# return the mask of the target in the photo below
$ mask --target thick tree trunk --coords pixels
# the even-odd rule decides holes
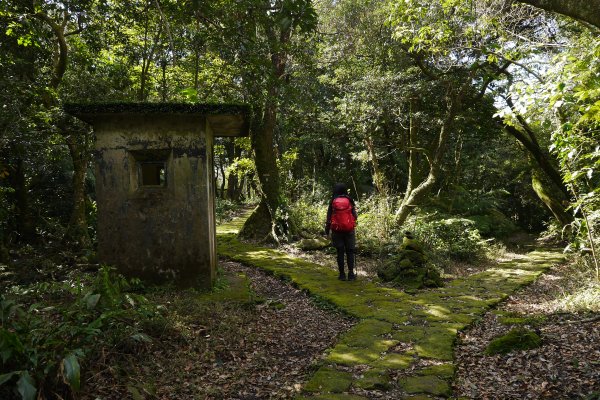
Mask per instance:
[[[564,227],[573,222],[573,216],[566,210],[565,205],[569,204],[561,192],[553,188],[553,185],[544,181],[543,176],[543,172],[539,169],[534,167],[532,170],[532,186],[537,195],[550,211],[558,222]]]
[[[88,155],[84,145],[78,143],[75,137],[67,135],[66,140],[73,163],[74,172],[72,181],[73,187],[73,206],[69,223],[63,240],[76,245],[81,248],[89,248],[91,245],[91,240],[89,235],[86,214],[86,206],[85,179],[88,166]]]
[[[276,212],[280,205],[279,176],[276,154],[274,150],[274,134],[276,119],[276,89],[271,87],[264,112],[254,116],[251,132],[251,140],[255,155],[256,169],[260,183],[261,205],[256,209],[251,218],[248,219],[240,233],[241,237],[265,240],[271,236],[272,240],[278,241],[275,225],[276,221]],[[268,218],[267,222],[262,220]]]
[[[280,186],[274,135],[277,118],[280,82],[286,72],[287,54],[283,49],[290,40],[292,31],[288,28],[277,34],[272,26],[266,26],[266,35],[271,46],[271,60],[272,74],[262,110],[256,110],[251,127],[251,141],[255,156],[255,164],[260,184],[261,204],[254,214],[255,218],[249,218],[240,233],[242,237],[252,237],[260,239],[267,239],[271,237],[274,241],[279,242],[278,234],[286,234],[287,227],[283,226],[277,227],[277,212],[281,203]],[[267,217],[265,210],[267,210],[270,224],[270,231],[266,231],[267,224],[260,223],[255,219]]]
[[[548,155],[542,150],[537,142],[531,139],[531,135],[528,135],[515,127],[510,125],[504,125],[505,130],[519,141],[526,149],[538,165],[557,188],[559,188],[565,197],[569,198],[570,194],[567,188],[563,182],[562,177],[557,168],[555,168]]]
[[[588,23],[600,29],[600,0],[516,0],[518,1],[547,11],[554,12],[568,16],[577,20]]]

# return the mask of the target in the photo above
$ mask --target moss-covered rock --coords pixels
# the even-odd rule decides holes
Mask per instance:
[[[331,243],[328,238],[309,238],[300,240],[297,245],[301,249],[306,251],[315,250],[319,250],[329,246]]]
[[[415,377],[410,377],[402,378],[399,383],[403,390],[409,393],[426,393],[434,395],[447,397],[451,395],[451,389],[449,384],[447,381],[434,376],[419,376]]]
[[[516,350],[527,350],[539,347],[542,343],[540,336],[530,330],[521,327],[513,329],[506,334],[492,340],[487,347],[485,352],[487,355],[506,354]]]
[[[403,370],[408,368],[413,363],[414,359],[412,355],[406,354],[390,353],[371,364],[377,368],[383,368],[391,370]]]
[[[379,267],[377,272],[379,277],[385,282],[393,282],[407,288],[440,287],[443,285],[439,272],[434,268],[427,264],[427,258],[421,244],[417,240],[413,238],[411,232],[406,232],[399,250]]]
[[[453,377],[455,369],[453,364],[449,363],[444,364],[433,365],[417,372],[419,375],[430,376],[436,376],[440,378],[448,379]]]
[[[330,367],[321,367],[315,374],[309,382],[304,386],[304,391],[309,392],[336,393],[340,393],[348,390],[352,382],[352,374],[348,372],[340,371]]]
[[[388,372],[382,369],[372,369],[367,371],[357,380],[353,384],[353,386],[363,389],[368,390],[388,390],[390,387],[390,376]]]

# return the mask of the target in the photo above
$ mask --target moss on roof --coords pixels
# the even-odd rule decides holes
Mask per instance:
[[[130,113],[143,114],[193,114],[216,115],[220,114],[233,115],[242,115],[249,116],[251,109],[249,105],[241,104],[218,104],[210,103],[202,104],[180,103],[153,103],[131,102],[116,102],[112,103],[66,103],[63,107],[68,114],[78,115],[105,114]]]

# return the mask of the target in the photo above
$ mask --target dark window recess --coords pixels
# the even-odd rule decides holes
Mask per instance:
[[[141,162],[139,166],[140,181],[142,186],[166,186],[166,167],[164,162]]]

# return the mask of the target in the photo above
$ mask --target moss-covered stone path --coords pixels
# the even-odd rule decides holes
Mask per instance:
[[[402,388],[404,398],[418,399],[451,397],[451,382],[454,374],[453,347],[458,331],[466,327],[486,311],[520,287],[531,282],[546,269],[562,260],[562,254],[554,251],[534,251],[498,266],[462,279],[456,279],[443,288],[409,294],[393,289],[382,287],[365,280],[350,282],[337,280],[337,271],[304,260],[291,257],[280,251],[243,243],[235,238],[245,219],[241,217],[217,228],[218,254],[240,262],[263,269],[292,282],[300,288],[335,305],[349,314],[359,318],[358,324],[342,336],[339,342],[327,355],[323,364],[304,387],[304,398],[339,399],[360,399],[365,397],[348,394],[351,390],[359,394],[361,390],[385,390],[392,386]]]

